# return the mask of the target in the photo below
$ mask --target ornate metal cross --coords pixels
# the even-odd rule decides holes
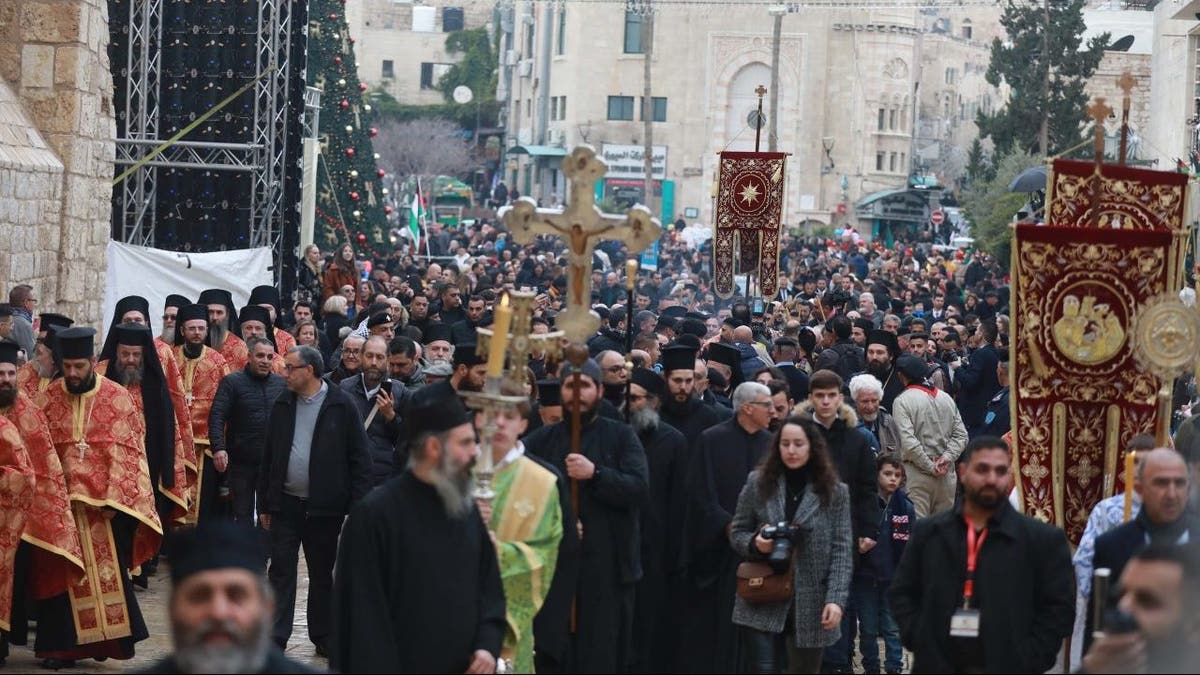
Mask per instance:
[[[561,358],[562,352],[560,341],[564,334],[560,331],[540,334],[531,334],[532,304],[536,293],[521,291],[510,291],[508,295],[513,314],[507,350],[508,365],[505,371],[505,384],[519,391],[527,384],[525,371],[530,353],[535,350],[544,351],[548,358]],[[477,328],[477,333],[486,339],[477,340],[476,352],[481,357],[486,359],[494,331],[484,328]]]
[[[590,309],[592,254],[598,240],[616,240],[624,242],[630,254],[639,253],[659,238],[663,228],[646,207],[639,205],[633,207],[626,216],[603,214],[595,204],[594,183],[605,175],[608,167],[591,146],[582,145],[575,148],[562,162],[562,170],[570,182],[570,194],[565,210],[539,209],[534,199],[523,197],[500,215],[516,243],[529,244],[540,234],[556,235],[566,240],[569,250],[567,284],[568,309],[557,317],[557,325],[571,342],[584,342],[599,329],[600,317]]]

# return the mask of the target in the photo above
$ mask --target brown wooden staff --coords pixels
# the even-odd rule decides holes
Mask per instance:
[[[573,397],[571,408],[571,454],[581,454],[582,407],[580,394],[581,384],[581,368],[590,356],[587,347],[573,342],[565,350],[566,359],[573,367],[574,371],[572,377]],[[576,533],[582,543],[582,527],[580,511],[580,492],[579,481],[571,477],[570,482],[571,501],[576,521]],[[573,592],[569,626],[570,633],[575,633],[577,629],[578,595]]]

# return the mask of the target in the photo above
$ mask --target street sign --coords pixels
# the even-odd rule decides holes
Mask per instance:
[[[930,216],[930,222],[934,225],[940,225],[944,222],[945,216],[943,211],[939,209],[932,212]]]

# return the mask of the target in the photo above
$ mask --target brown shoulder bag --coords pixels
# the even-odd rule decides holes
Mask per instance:
[[[750,604],[769,604],[793,599],[793,566],[790,559],[786,573],[777,573],[770,564],[763,562],[741,562],[736,569],[737,584],[737,595]]]

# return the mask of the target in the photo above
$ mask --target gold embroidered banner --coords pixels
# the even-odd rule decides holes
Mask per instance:
[[[1148,170],[1117,165],[1101,164],[1098,172],[1095,163],[1060,159],[1054,162],[1047,195],[1046,223],[1053,226],[1090,228],[1095,227],[1128,230],[1182,231],[1185,217],[1185,200],[1188,176],[1180,173]]]
[[[1014,467],[1021,506],[1027,514],[1063,527],[1073,543],[1078,541],[1094,503],[1125,489],[1120,469],[1126,444],[1136,434],[1153,434],[1157,417],[1156,395],[1161,382],[1154,375],[1142,371],[1135,360],[1131,329],[1132,318],[1143,303],[1174,287],[1169,265],[1177,241],[1172,232],[1018,225],[1013,265],[1014,292],[1013,347],[1015,362],[1013,388]]]
[[[713,288],[719,297],[730,298],[734,290],[734,262],[735,234],[740,252],[738,266],[743,274],[757,274],[762,296],[771,297],[777,292],[779,253],[778,245],[784,199],[784,175],[787,153],[757,152],[721,152],[719,163],[719,181],[714,232]]]

